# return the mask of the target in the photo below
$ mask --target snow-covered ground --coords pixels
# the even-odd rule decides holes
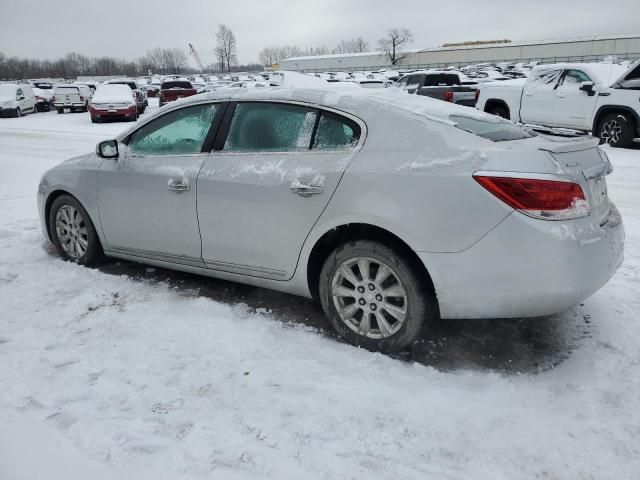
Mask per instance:
[[[0,480],[81,479],[430,479],[638,479],[640,457],[640,150],[608,150],[616,171],[609,178],[610,195],[623,213],[627,232],[626,261],[610,283],[581,306],[542,322],[547,326],[535,343],[559,344],[555,368],[532,370],[479,368],[472,365],[440,369],[353,348],[301,323],[283,322],[267,310],[202,294],[192,279],[187,287],[160,277],[123,275],[106,269],[89,269],[61,261],[42,238],[34,195],[42,172],[68,157],[88,151],[98,142],[129,126],[125,123],[91,125],[88,114],[39,114],[0,122]],[[504,362],[518,364],[517,350]],[[429,351],[429,338],[420,347]],[[202,278],[203,287],[214,280]]]

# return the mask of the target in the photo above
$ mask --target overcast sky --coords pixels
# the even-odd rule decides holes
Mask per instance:
[[[256,61],[261,48],[267,45],[293,44],[303,47],[325,45],[331,48],[341,40],[362,35],[373,49],[387,28],[394,26],[410,28],[414,36],[413,48],[433,47],[447,42],[488,39],[534,40],[584,35],[640,33],[640,0],[483,0],[202,0],[32,0],[18,1],[0,0],[0,51],[7,55],[54,58],[73,51],[93,56],[107,55],[130,59],[140,56],[153,47],[187,47],[188,42],[193,43],[206,63],[214,61],[215,32],[219,23],[225,23],[235,32],[238,43],[238,56],[241,63]]]

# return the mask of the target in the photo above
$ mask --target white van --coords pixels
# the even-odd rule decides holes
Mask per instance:
[[[54,86],[54,91],[53,104],[59,114],[62,114],[67,107],[73,112],[78,111],[86,112],[88,109],[92,94],[90,87],[86,85],[76,84],[58,84]]]
[[[37,104],[35,95],[30,85],[20,83],[4,83],[0,85],[0,116],[8,116],[19,117],[26,113],[35,113]]]

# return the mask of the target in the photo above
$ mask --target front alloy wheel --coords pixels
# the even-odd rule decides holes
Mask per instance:
[[[634,133],[634,127],[631,119],[627,118],[625,114],[619,113],[608,115],[602,120],[598,135],[602,143],[606,143],[614,147],[620,147],[625,148],[630,146],[633,141]]]
[[[72,196],[66,194],[58,197],[54,200],[51,206],[48,219],[51,238],[59,253],[66,259],[84,265],[89,265],[97,263],[102,259],[103,253],[99,238],[88,214],[81,204]]]
[[[77,261],[85,255],[88,247],[88,236],[87,225],[82,215],[74,206],[68,205],[62,205],[59,209],[56,215],[55,223],[56,229],[56,234],[62,248],[68,257]]]

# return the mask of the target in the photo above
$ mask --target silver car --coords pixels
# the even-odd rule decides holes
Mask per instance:
[[[623,260],[624,230],[620,216],[607,195],[605,176],[612,171],[606,155],[592,138],[570,139],[537,136],[503,119],[436,100],[384,91],[241,89],[235,92],[209,93],[172,103],[117,137],[99,144],[95,152],[65,162],[44,174],[39,187],[38,204],[44,232],[64,258],[87,266],[98,262],[103,255],[235,281],[319,299],[334,329],[350,342],[374,350],[391,351],[407,347],[427,324],[441,318],[505,318],[543,316],[560,312],[584,300],[608,281]]]

